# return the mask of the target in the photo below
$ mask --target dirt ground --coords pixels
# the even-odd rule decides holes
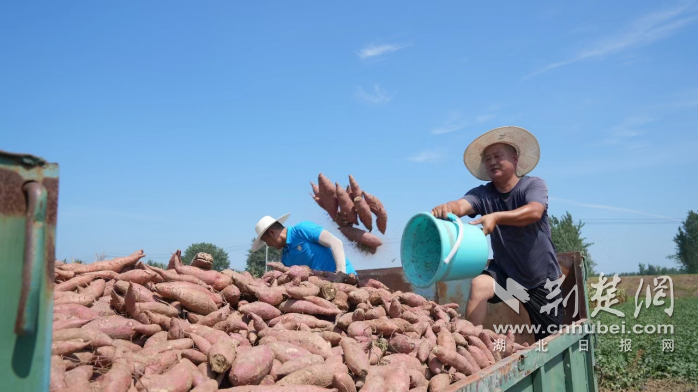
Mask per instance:
[[[698,392],[698,386],[696,385],[681,381],[671,380],[648,380],[644,385],[637,389],[629,389],[628,392],[653,392],[657,391],[665,392],[663,391],[682,392]],[[600,392],[610,392],[610,390],[605,388],[599,388]]]

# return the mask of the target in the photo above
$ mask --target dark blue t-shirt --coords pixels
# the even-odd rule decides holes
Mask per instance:
[[[533,202],[541,203],[545,208],[542,218],[538,221],[523,227],[497,225],[490,235],[493,252],[493,260],[487,268],[497,273],[497,282],[503,286],[508,276],[526,288],[531,289],[545,283],[547,279],[554,280],[560,277],[561,271],[556,258],[556,250],[552,241],[547,212],[548,202],[548,191],[545,182],[537,177],[523,176],[508,194],[503,194],[498,191],[492,182],[480,186],[469,191],[463,198],[469,202],[475,211],[471,218],[477,215],[485,215],[502,211],[511,211]]]

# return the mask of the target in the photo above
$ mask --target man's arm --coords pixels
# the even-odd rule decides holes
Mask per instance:
[[[336,265],[336,272],[346,273],[346,259],[345,254],[343,248],[343,244],[341,240],[334,236],[326,230],[322,230],[318,239],[318,243],[330,249],[334,260]]]
[[[484,234],[487,235],[491,233],[496,225],[503,225],[523,227],[536,222],[541,219],[545,211],[545,207],[540,202],[529,202],[528,204],[511,211],[503,211],[485,215],[469,223],[473,225],[482,224]]]
[[[452,213],[460,217],[467,215],[473,215],[476,213],[470,202],[464,199],[458,199],[460,200],[451,201],[447,203],[438,206],[434,208],[431,212],[436,218],[445,219],[447,218],[448,213]]]

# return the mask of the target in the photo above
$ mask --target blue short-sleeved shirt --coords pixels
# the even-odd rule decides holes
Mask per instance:
[[[324,229],[320,226],[307,220],[294,226],[287,227],[287,233],[286,244],[283,249],[282,254],[282,262],[285,266],[304,265],[316,270],[334,272],[336,271],[336,265],[330,249],[322,245],[318,242],[321,233]],[[357,274],[349,260],[346,258],[346,274]]]

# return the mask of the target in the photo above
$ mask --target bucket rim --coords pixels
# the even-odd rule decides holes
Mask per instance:
[[[410,281],[411,284],[419,288],[426,288],[431,286],[437,283],[443,276],[447,267],[441,262],[445,256],[442,248],[441,250],[441,259],[439,260],[439,264],[436,271],[432,277],[428,280],[426,284],[421,284]],[[447,220],[439,219],[435,217],[429,212],[419,212],[410,218],[407,223],[405,227],[406,228],[410,227],[410,224],[416,219],[422,217],[428,217],[431,222],[435,225],[438,225],[437,221],[449,221]],[[405,242],[401,240],[401,257],[402,255],[402,248]],[[401,258],[401,262],[403,262],[403,272],[404,270],[404,263]],[[403,236],[405,235],[405,231],[403,231]]]

